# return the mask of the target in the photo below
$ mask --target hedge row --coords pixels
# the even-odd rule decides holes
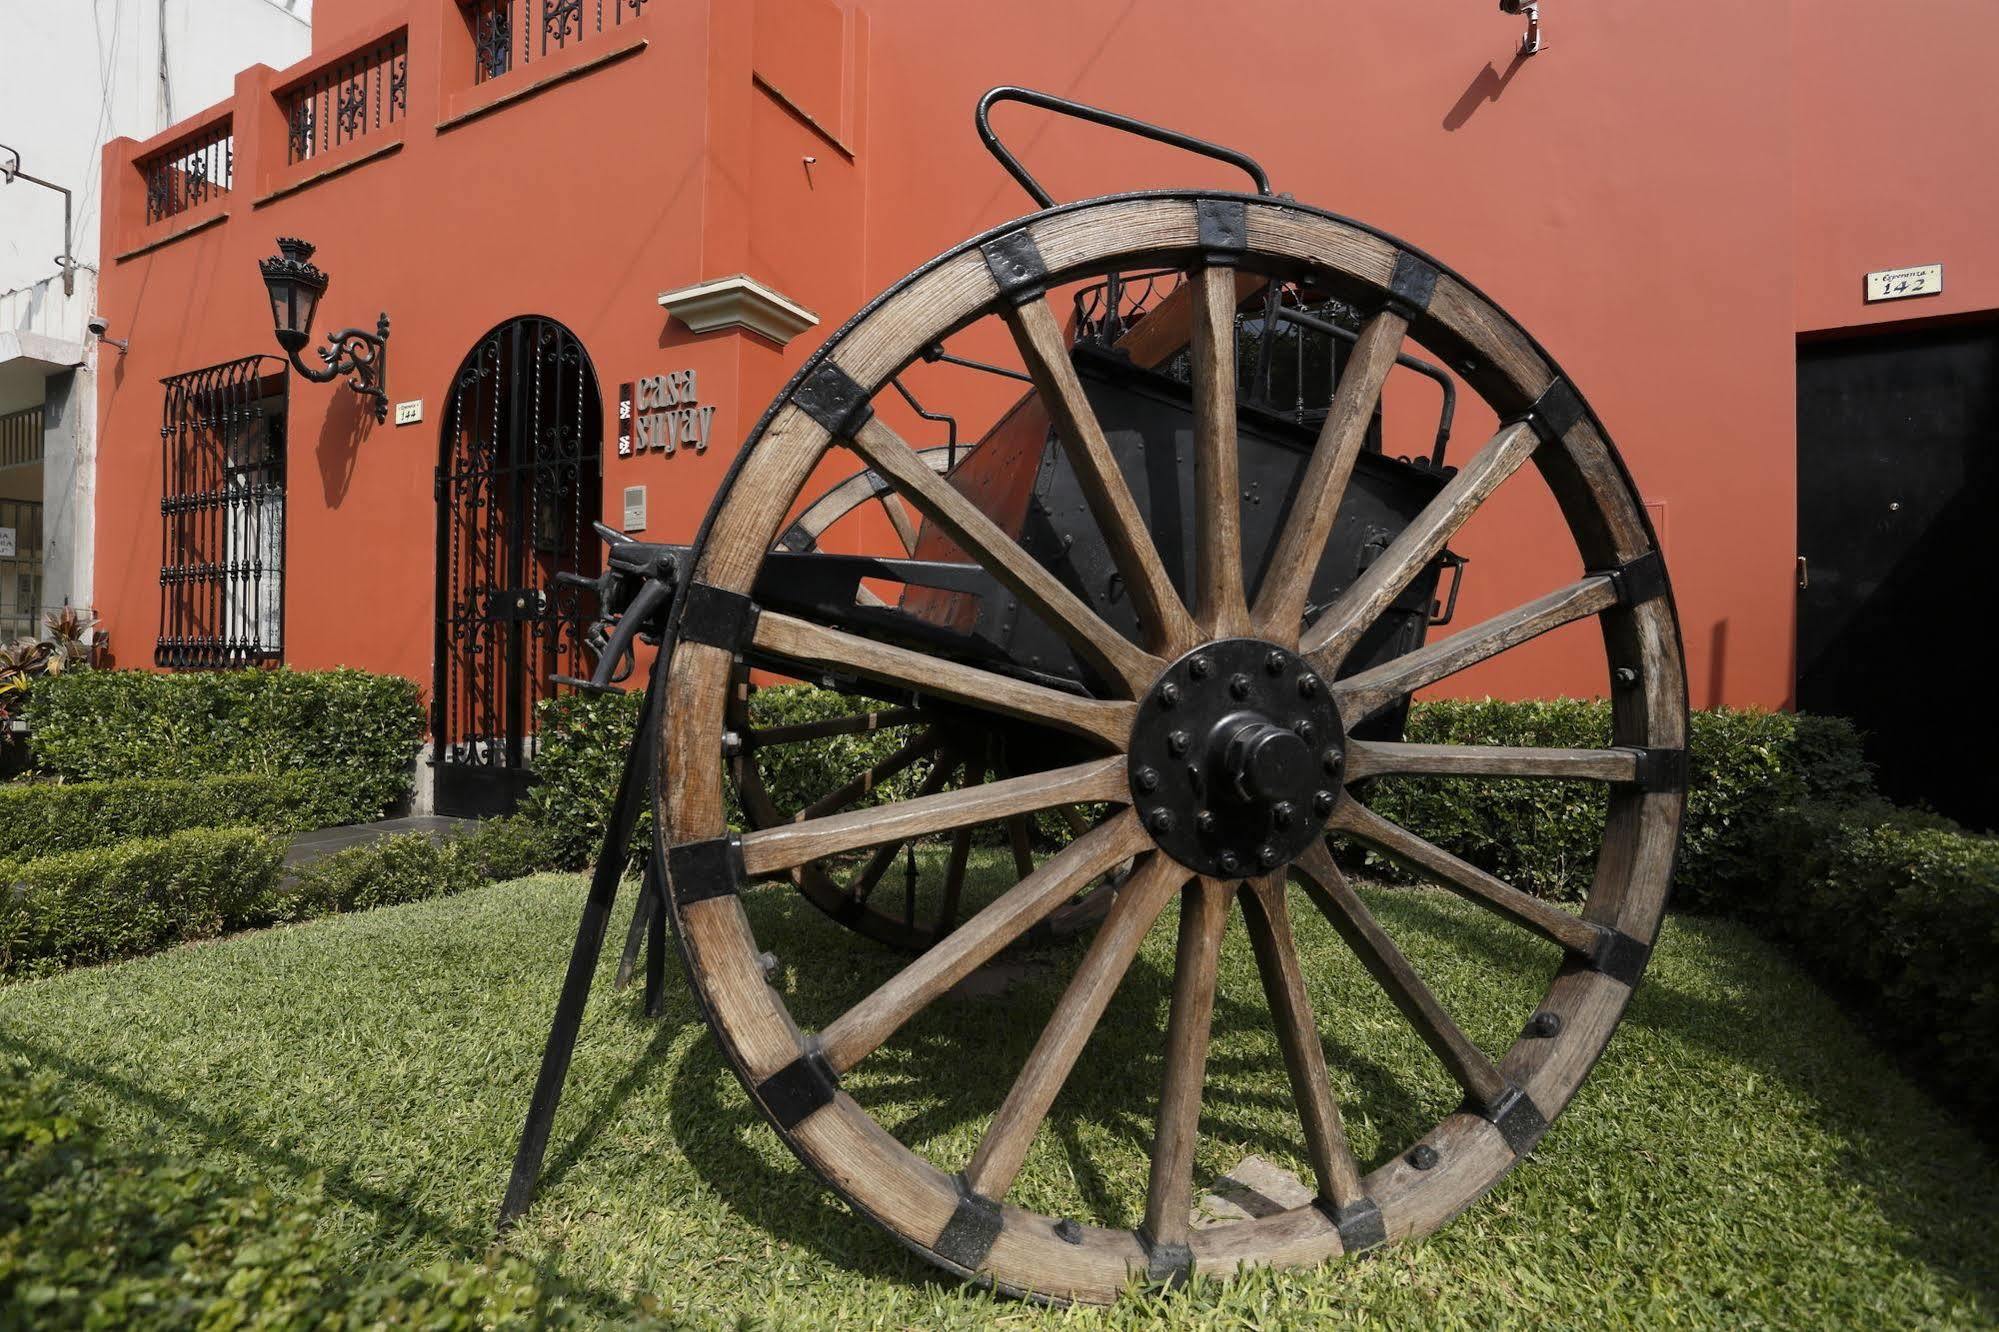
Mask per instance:
[[[289,838],[257,828],[199,829],[37,859],[0,862],[0,975],[30,975],[146,954],[169,944],[219,936],[234,930],[440,896],[554,867],[553,843],[536,824],[517,818],[492,821],[440,845],[417,833],[400,835],[340,853],[286,875],[282,862]]]
[[[309,1176],[290,1197],[238,1182],[211,1167],[108,1150],[92,1126],[67,1104],[54,1078],[12,1060],[0,1066],[0,1327],[58,1329],[419,1328],[448,1332],[570,1325],[574,1311],[547,1299],[530,1264],[495,1252],[479,1262],[453,1258],[422,1264],[370,1258],[353,1248],[325,1202],[320,1176]]]
[[[199,829],[25,861],[0,862],[0,973],[29,974],[143,954],[174,942],[202,939],[275,918],[285,841],[257,829]]]
[[[1759,841],[1777,811],[1805,800],[1851,801],[1872,791],[1859,733],[1843,719],[1723,708],[1692,713],[1690,724],[1690,785],[1673,901],[1678,908],[1725,909],[1736,895],[1752,889],[1762,872]],[[1379,812],[1523,890],[1550,898],[1578,901],[1590,887],[1607,805],[1607,791],[1599,784],[1476,778],[1376,782],[1365,798]],[[1420,702],[1412,709],[1406,735],[1413,742],[1591,748],[1610,744],[1610,707],[1602,701],[1562,700],[1507,702],[1489,700]]]
[[[1742,915],[1792,944],[1841,995],[1884,1018],[1894,1031],[1891,1043],[1923,1079],[1967,1106],[1978,1121],[1990,1125],[1999,1115],[1999,952],[1999,839],[1965,834],[1940,816],[1872,803],[1816,801],[1779,811],[1762,833],[1762,890],[1739,900]]]
[[[579,867],[595,860],[640,709],[640,696],[635,692],[600,695],[564,695],[540,705],[535,779],[521,812],[551,832],[564,867]],[[909,728],[898,727],[763,750],[758,759],[767,789],[779,809],[794,810],[891,754],[909,738]],[[806,685],[784,685],[758,689],[750,699],[751,725],[760,728],[809,723],[879,708],[881,704]],[[920,787],[929,765],[919,762],[884,782],[861,803],[865,805],[909,798]],[[651,846],[651,809],[643,810],[632,843],[632,863],[638,864]],[[729,826],[743,827],[732,789],[726,784]]]
[[[249,826],[288,832],[367,821],[382,814],[377,780],[366,774],[349,770],[295,770],[270,775],[242,773],[195,779],[133,778],[71,783],[28,782],[0,785],[0,858],[31,858],[85,850],[127,840],[162,837],[191,828]]]
[[[365,777],[373,806],[384,810],[409,797],[412,758],[423,737],[424,722],[418,687],[406,679],[346,669],[310,672],[276,669],[163,674],[137,671],[80,671],[39,679],[25,704],[37,768],[74,781],[339,768]]]

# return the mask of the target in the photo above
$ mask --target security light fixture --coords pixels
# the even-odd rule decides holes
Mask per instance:
[[[346,374],[350,389],[374,400],[373,412],[378,422],[387,420],[388,400],[385,385],[389,316],[381,312],[375,333],[349,327],[331,334],[332,349],[315,349],[324,367],[310,367],[299,355],[312,341],[312,327],[317,306],[328,285],[329,276],[311,262],[316,247],[300,238],[278,238],[279,254],[261,261],[259,265],[270,300],[276,338],[295,371],[313,383],[327,383]]]

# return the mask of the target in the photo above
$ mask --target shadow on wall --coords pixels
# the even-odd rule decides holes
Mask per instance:
[[[1443,118],[1442,127],[1447,131],[1455,131],[1463,127],[1484,104],[1497,101],[1527,58],[1525,54],[1517,52],[1502,74],[1497,72],[1489,61],[1480,71]]]
[[[344,380],[325,386],[309,385],[295,378],[294,385],[333,394],[323,420],[316,451],[326,504],[330,508],[340,508],[350,486],[360,445],[369,437],[375,424],[372,402],[347,388]]]

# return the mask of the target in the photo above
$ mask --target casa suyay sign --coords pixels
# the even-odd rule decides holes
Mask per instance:
[[[700,454],[708,448],[716,407],[700,403],[696,371],[690,368],[637,379],[620,386],[618,456],[655,452],[671,455],[686,447]]]

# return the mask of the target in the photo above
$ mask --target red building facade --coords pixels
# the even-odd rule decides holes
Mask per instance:
[[[743,433],[812,347],[876,290],[941,249],[1029,208],[970,132],[972,103],[998,82],[1040,87],[1246,149],[1266,164],[1277,189],[1378,225],[1456,266],[1532,329],[1592,399],[1648,498],[1673,573],[1697,706],[1792,701],[1798,572],[1797,365],[1800,338],[1999,310],[1998,182],[1986,168],[1999,111],[1974,92],[1999,16],[1969,0],[1903,6],[1885,43],[1878,9],[1850,0],[1732,10],[1724,32],[1684,5],[1545,5],[1546,52],[1518,57],[1519,21],[1453,0],[1374,6],[1152,4],[1103,10],[1031,0],[992,11],[913,0],[350,0],[320,8],[312,58],[289,70],[247,69],[231,98],[148,142],[116,141],[105,152],[101,309],[131,348],[101,380],[96,600],[118,665],[343,664],[405,674],[448,697],[490,664],[447,661],[464,634],[450,607],[495,504],[532,535],[484,585],[499,594],[545,586],[596,518],[658,541],[690,538]],[[316,331],[389,324],[386,422],[356,393],[282,374],[257,265],[282,235],[310,238],[331,280]],[[1010,107],[999,118],[1058,199],[1158,185],[1239,186],[1225,167]],[[1461,613],[1475,618],[1534,597],[1575,573],[1517,540],[1549,501],[1526,491],[1500,500],[1457,547],[1471,559]],[[454,449],[502,420],[556,442],[561,486],[454,482]],[[1594,693],[1601,675],[1554,636],[1451,681],[1453,693]],[[919,364],[904,381],[977,439],[1014,395]],[[1436,387],[1394,377],[1383,402],[1388,452],[1427,453]],[[1867,303],[1865,272],[1931,262],[1945,266],[1946,290],[1917,302]],[[225,416],[259,422],[230,437],[219,485],[189,474],[187,437]],[[857,545],[892,537],[885,515],[842,538]],[[942,441],[912,413],[895,423],[913,440]],[[1493,422],[1464,419],[1458,433],[1473,448]]]

